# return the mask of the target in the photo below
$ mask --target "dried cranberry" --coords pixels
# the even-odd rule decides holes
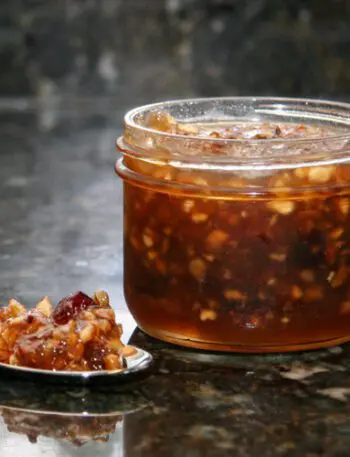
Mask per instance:
[[[70,319],[72,319],[78,315],[80,311],[81,311],[95,305],[94,301],[84,293],[80,291],[72,295],[64,298],[58,303],[54,311],[52,316],[55,323],[61,325],[68,323]]]

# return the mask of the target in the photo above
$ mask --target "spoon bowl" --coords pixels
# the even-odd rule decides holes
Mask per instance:
[[[45,382],[74,385],[99,385],[103,386],[106,383],[120,385],[135,381],[141,377],[146,375],[152,363],[153,359],[150,353],[140,348],[133,346],[129,346],[134,350],[132,355],[125,356],[126,367],[117,370],[109,371],[105,370],[97,371],[58,371],[17,366],[0,363],[0,372],[8,376],[12,376],[34,382]]]

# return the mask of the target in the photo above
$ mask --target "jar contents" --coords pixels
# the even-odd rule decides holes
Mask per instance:
[[[349,187],[343,184],[350,180],[349,165],[327,164],[284,167],[268,170],[213,171],[208,167],[187,168],[125,156],[124,161],[129,170],[150,178],[142,182],[125,175],[125,291],[127,302],[138,323],[149,334],[179,344],[221,350],[264,351],[289,350],[318,347],[348,340],[350,325],[350,246]],[[146,127],[159,131],[203,139],[203,148],[197,154],[228,155],[225,145],[206,142],[206,138],[253,140],[263,144],[265,140],[299,140],[336,137],[341,132],[329,125],[267,122],[236,122],[192,124],[179,123],[166,112],[150,112],[145,120]],[[316,146],[312,143],[299,153],[301,158]],[[255,192],[253,182],[260,183]]]

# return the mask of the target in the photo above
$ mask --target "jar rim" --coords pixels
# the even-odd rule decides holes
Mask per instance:
[[[322,142],[326,140],[350,140],[350,103],[329,100],[306,98],[251,96],[228,96],[224,97],[213,97],[178,99],[170,100],[143,105],[132,109],[127,112],[124,117],[124,124],[126,128],[163,138],[178,140],[209,142],[213,144],[254,144],[258,145],[275,144],[281,143],[286,144],[306,144],[309,142]],[[152,111],[157,111],[176,106],[186,105],[193,106],[200,103],[217,103],[218,105],[223,102],[242,103],[265,103],[275,104],[276,108],[273,114],[283,114],[290,115],[293,113],[283,110],[290,104],[298,104],[306,107],[311,106],[327,108],[332,111],[337,110],[338,113],[344,112],[340,122],[338,119],[337,123],[344,126],[348,126],[349,131],[344,133],[319,137],[293,138],[276,138],[264,139],[200,137],[195,135],[185,134],[171,133],[158,130],[148,127],[137,122],[137,117]],[[335,121],[335,117],[321,113],[317,114],[317,109],[314,116],[307,115],[304,119],[324,121]],[[199,119],[192,122],[199,122]],[[294,112],[292,116],[297,116]],[[248,117],[246,120],[251,121]]]
[[[350,104],[342,102],[317,99],[274,97],[214,97],[212,98],[197,98],[167,101],[146,105],[130,110],[125,116],[123,136],[117,141],[117,147],[124,154],[153,161],[174,162],[177,166],[199,168],[216,166],[221,167],[225,166],[228,170],[261,169],[259,170],[307,167],[346,163],[350,162]],[[148,112],[167,111],[179,122],[197,123],[206,122],[268,122],[284,124],[289,122],[324,126],[338,130],[335,135],[312,136],[301,138],[249,139],[216,138],[164,132],[147,127],[143,123]],[[219,148],[219,152],[215,152],[214,148]]]

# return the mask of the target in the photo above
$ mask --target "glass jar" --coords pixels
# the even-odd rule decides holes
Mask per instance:
[[[317,348],[348,341],[350,333],[350,183],[350,105],[316,100],[265,98],[223,98],[219,99],[197,99],[161,103],[134,109],[126,115],[123,136],[116,142],[123,156],[116,162],[116,172],[124,179],[124,280],[126,301],[139,326],[151,336],[180,345],[206,349],[248,352],[283,351]],[[278,137],[278,129],[273,137],[230,138],[199,136],[193,127],[197,125],[229,125],[267,122],[287,127],[298,122],[299,137]],[[169,112],[183,127],[183,133],[171,133],[150,128],[147,123],[149,113]],[[317,136],[303,133],[305,126],[316,129]]]

